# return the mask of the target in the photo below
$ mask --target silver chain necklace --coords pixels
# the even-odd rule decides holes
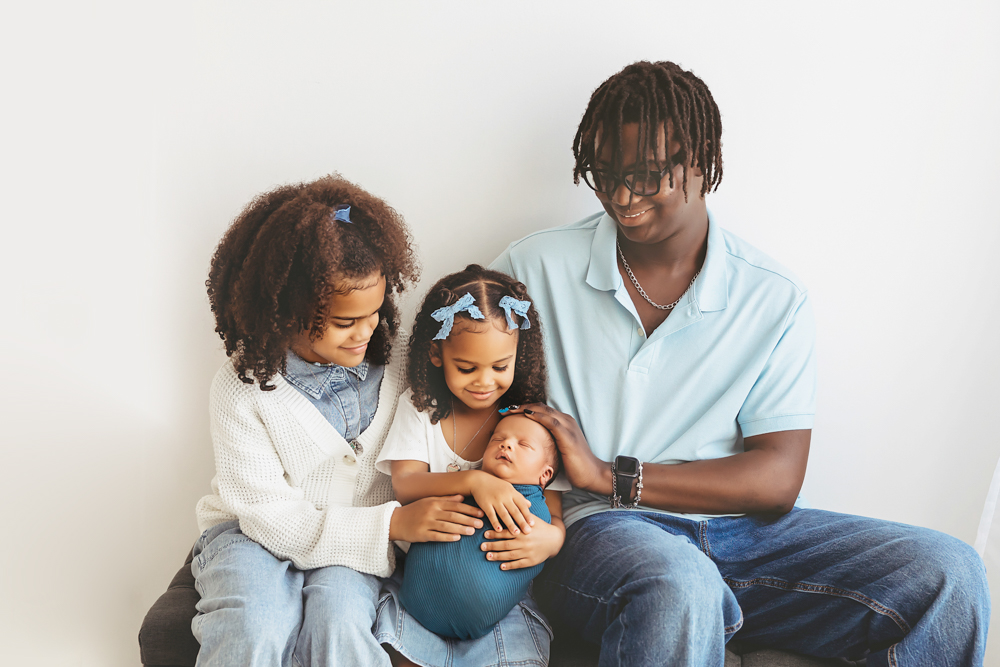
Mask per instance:
[[[680,301],[690,288],[694,285],[695,281],[700,274],[700,269],[695,273],[688,286],[679,298],[672,303],[665,305],[660,305],[651,300],[634,275],[624,255],[619,242],[616,239],[616,246],[621,260],[628,276],[636,289],[642,298],[655,308],[662,310],[671,310],[677,306]]]
[[[455,460],[447,465],[448,472],[457,472],[462,469],[458,461],[462,456],[468,447],[472,443],[492,417],[497,408],[490,412],[486,419],[472,437],[459,453],[457,447],[458,443],[457,438],[457,415],[454,409],[454,402],[452,398],[451,403],[451,414],[453,421],[453,446],[456,456]]]

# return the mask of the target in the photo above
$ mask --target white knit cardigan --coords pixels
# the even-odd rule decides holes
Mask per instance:
[[[371,423],[356,441],[361,445],[358,454],[305,397],[278,375],[273,378],[274,390],[262,392],[258,384],[246,384],[239,379],[231,361],[217,372],[210,391],[211,435],[215,452],[216,474],[212,481],[212,493],[200,499],[196,511],[200,531],[226,521],[239,520],[241,531],[280,559],[289,560],[300,570],[337,565],[380,576],[389,576],[395,567],[392,548],[388,538],[391,515],[400,504],[394,501],[390,477],[373,468],[394,416],[398,397],[405,385],[398,354],[386,368],[379,392],[379,405]]]

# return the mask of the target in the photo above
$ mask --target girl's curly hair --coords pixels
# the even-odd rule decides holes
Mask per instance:
[[[508,330],[505,313],[498,303],[505,296],[530,301],[525,285],[502,273],[486,269],[479,265],[471,264],[462,271],[444,277],[431,288],[424,300],[417,315],[409,341],[407,373],[414,406],[421,411],[431,411],[431,423],[437,423],[451,412],[451,394],[445,382],[443,370],[433,365],[429,355],[434,338],[442,324],[431,317],[431,313],[439,308],[453,304],[469,292],[486,320],[473,320],[466,311],[459,313],[454,317],[471,322],[489,322],[504,331]],[[543,344],[542,324],[537,311],[532,304],[528,311],[529,329],[519,329],[513,383],[500,399],[502,406],[546,401],[547,372]],[[515,322],[520,318],[515,314]]]
[[[217,329],[240,379],[249,384],[259,381],[262,391],[275,388],[269,381],[285,368],[286,353],[294,336],[307,331],[312,339],[321,336],[328,320],[328,306],[339,282],[361,280],[378,272],[386,278],[385,301],[379,312],[379,323],[370,341],[366,359],[383,365],[389,359],[392,340],[399,327],[399,314],[393,296],[415,282],[420,274],[410,234],[401,216],[383,201],[334,173],[313,182],[282,186],[256,197],[238,216],[222,238],[214,254],[206,286]],[[351,223],[332,220],[336,206],[349,205]]]

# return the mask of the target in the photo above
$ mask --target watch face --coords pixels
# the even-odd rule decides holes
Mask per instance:
[[[619,474],[633,476],[637,474],[638,470],[638,459],[631,457],[618,457],[616,460],[616,469]]]

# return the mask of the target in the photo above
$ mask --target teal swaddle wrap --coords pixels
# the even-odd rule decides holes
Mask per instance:
[[[507,571],[501,570],[499,562],[487,560],[481,546],[486,540],[483,535],[489,527],[485,526],[455,542],[424,542],[411,544],[405,560],[402,584],[399,595],[403,607],[426,628],[439,636],[463,639],[473,639],[485,635],[523,599],[533,578],[541,572],[543,565]],[[551,524],[551,518],[540,486],[515,484],[514,488],[531,503],[531,514]],[[470,497],[464,502],[477,506]]]

